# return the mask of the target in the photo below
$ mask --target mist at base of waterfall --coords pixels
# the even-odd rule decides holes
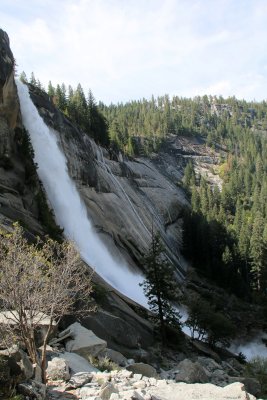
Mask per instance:
[[[263,339],[267,340],[267,334],[261,333],[259,333],[259,334],[247,342],[243,342],[239,343],[235,341],[232,344],[229,350],[235,354],[239,354],[240,352],[246,356],[247,361],[249,361],[256,357],[258,357],[267,358],[267,348],[264,342],[263,343]]]
[[[54,212],[56,221],[64,230],[64,234],[66,238],[74,241],[79,249],[82,259],[94,269],[107,282],[123,294],[142,305],[147,306],[147,301],[142,289],[139,285],[143,280],[142,274],[135,274],[125,265],[113,258],[105,245],[101,240],[95,231],[87,214],[86,208],[74,183],[69,176],[67,166],[67,161],[64,154],[58,144],[56,132],[47,126],[39,114],[30,97],[28,87],[19,81],[16,81],[20,102],[23,124],[29,133],[31,142],[34,150],[34,160],[38,166],[37,173],[45,189],[48,198]]]

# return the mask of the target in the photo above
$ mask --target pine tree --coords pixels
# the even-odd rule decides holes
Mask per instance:
[[[166,342],[166,326],[172,324],[179,327],[179,320],[180,316],[173,306],[172,302],[177,302],[178,299],[176,287],[176,281],[173,267],[167,259],[164,253],[164,249],[160,240],[159,234],[152,234],[152,241],[147,254],[144,259],[145,270],[146,270],[145,274],[146,278],[141,285],[148,300],[148,305],[150,309],[156,316],[157,321],[160,327],[161,338],[164,345]]]
[[[27,83],[28,82],[26,74],[23,70],[22,73],[21,73],[19,78],[23,83]]]
[[[186,188],[189,188],[191,184],[192,180],[193,177],[195,176],[193,164],[191,160],[187,163],[187,164],[184,170],[184,173],[183,182]]]
[[[50,80],[48,84],[48,88],[47,92],[50,97],[56,96],[55,95],[55,89],[52,84]]]
[[[33,72],[31,73],[30,84],[33,84],[31,85],[36,86],[37,82],[34,74]]]
[[[254,286],[257,291],[261,291],[263,288],[263,284],[262,280],[265,271],[267,267],[267,253],[266,244],[263,237],[264,231],[264,221],[262,216],[259,210],[256,215],[254,220],[250,242],[251,271],[252,277],[253,275]]]

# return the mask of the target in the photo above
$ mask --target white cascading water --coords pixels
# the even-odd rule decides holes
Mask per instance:
[[[95,232],[89,219],[87,213],[85,206],[79,195],[78,191],[74,183],[69,176],[67,166],[67,162],[65,156],[58,145],[56,133],[44,123],[30,97],[28,87],[18,80],[16,83],[19,97],[23,124],[29,133],[34,152],[34,160],[38,165],[38,175],[44,186],[48,198],[53,208],[56,220],[59,225],[64,228],[64,233],[65,237],[75,242],[80,252],[82,259],[92,267],[99,275],[120,292],[142,305],[146,306],[147,302],[142,289],[139,284],[144,278],[139,274],[134,274],[127,266],[115,261],[104,244]]]
[[[267,340],[267,336],[264,332],[260,332],[259,334],[248,342],[238,343],[234,341],[231,346],[229,350],[237,354],[241,352],[245,355],[247,360],[249,361],[256,357],[267,358],[267,348],[265,344],[262,339]]]

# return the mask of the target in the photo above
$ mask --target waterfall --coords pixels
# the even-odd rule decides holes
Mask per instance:
[[[106,281],[119,291],[133,300],[143,305],[147,305],[147,301],[139,284],[144,278],[139,274],[134,274],[127,266],[117,262],[113,258],[104,244],[94,230],[91,222],[87,214],[86,208],[82,200],[74,183],[68,173],[66,157],[58,145],[56,132],[46,125],[37,110],[30,97],[28,87],[18,80],[16,83],[19,97],[23,123],[29,134],[34,151],[34,160],[38,166],[37,173],[44,186],[46,193],[54,211],[56,221],[60,226],[64,228],[64,234],[66,238],[74,241],[79,249],[82,259],[92,267]]]

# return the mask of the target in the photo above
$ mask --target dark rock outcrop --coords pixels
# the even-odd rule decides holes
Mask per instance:
[[[27,163],[26,159],[28,155],[25,152],[25,146],[26,134],[22,125],[20,109],[14,77],[14,73],[15,63],[13,55],[10,49],[8,35],[2,30],[0,30],[0,224],[9,226],[13,221],[19,221],[29,228],[33,232],[43,233],[42,227],[38,220],[39,214],[39,208],[35,197],[40,189],[38,180],[36,174],[32,183],[29,183],[29,169],[27,170]]]

